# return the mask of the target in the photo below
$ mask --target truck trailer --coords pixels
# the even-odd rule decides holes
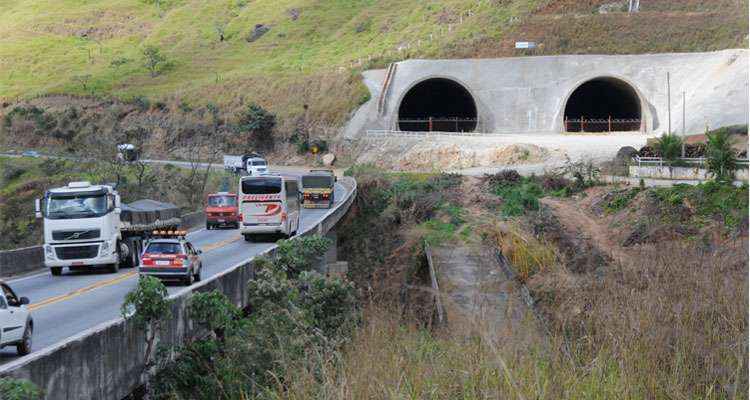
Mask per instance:
[[[110,185],[94,185],[89,182],[71,182],[66,186],[47,190],[43,198],[36,200],[36,217],[44,219],[44,263],[55,276],[61,275],[64,267],[74,270],[85,268],[105,268],[111,272],[117,272],[120,267],[138,267],[141,252],[146,241],[154,230],[173,230],[179,228],[181,221],[179,208],[172,204],[151,200],[139,200],[128,204],[122,203],[119,193]]]

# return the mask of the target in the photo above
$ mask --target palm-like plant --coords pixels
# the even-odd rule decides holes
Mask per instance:
[[[672,133],[665,133],[656,141],[656,147],[661,155],[662,158],[670,164],[677,160],[680,156],[682,151],[682,145],[683,143],[682,138]]]
[[[737,168],[736,163],[735,152],[732,147],[733,141],[727,129],[720,129],[712,133],[707,133],[706,162],[709,172],[713,175],[714,179],[720,182],[730,182],[734,177],[734,173]]]

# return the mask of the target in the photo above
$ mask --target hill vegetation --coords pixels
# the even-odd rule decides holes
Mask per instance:
[[[359,71],[408,58],[496,57],[501,56],[583,53],[633,53],[712,50],[747,46],[747,0],[689,1],[671,0],[643,1],[638,14],[627,14],[627,1],[597,0],[439,0],[420,2],[404,0],[224,0],[207,2],[195,0],[107,0],[95,2],[74,0],[7,0],[0,11],[0,100],[8,105],[17,100],[52,94],[68,94],[129,99],[144,97],[163,102],[173,110],[181,106],[197,108],[211,102],[232,113],[254,101],[280,116],[280,129],[290,129],[295,117],[305,113],[316,126],[339,125],[353,108],[367,99],[367,92],[359,79]],[[533,54],[513,48],[516,40],[533,40],[541,44]]]

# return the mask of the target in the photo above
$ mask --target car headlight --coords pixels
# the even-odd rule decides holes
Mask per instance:
[[[56,258],[55,254],[54,249],[53,247],[49,245],[45,245],[44,247],[45,257],[49,259],[54,259]]]
[[[100,248],[100,254],[103,256],[108,255],[110,251],[111,246],[111,242],[109,241],[103,241]]]

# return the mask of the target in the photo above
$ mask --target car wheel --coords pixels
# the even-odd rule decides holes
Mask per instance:
[[[22,356],[29,354],[31,351],[32,345],[33,325],[28,323],[27,323],[22,340],[17,346],[17,353]]]
[[[244,240],[247,242],[252,242],[253,240],[252,236],[249,234],[244,234],[243,237],[244,235]]]
[[[201,281],[201,279],[202,265],[201,268],[199,268],[197,272],[194,276],[194,281],[197,282]]]
[[[52,275],[55,276],[60,276],[62,273],[62,267],[51,267],[50,270]]]
[[[189,274],[184,278],[183,283],[185,286],[189,286],[193,284],[194,282],[194,276],[193,274]]]

